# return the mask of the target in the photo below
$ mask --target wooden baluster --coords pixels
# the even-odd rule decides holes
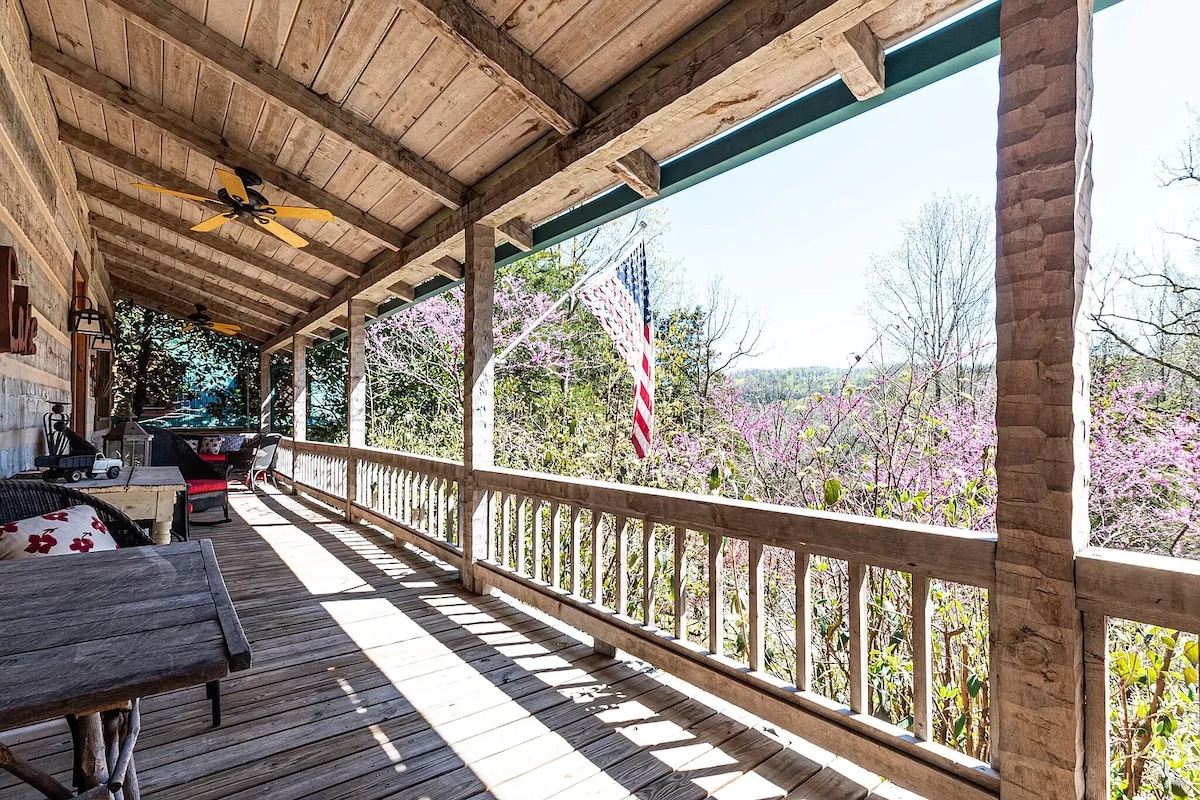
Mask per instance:
[[[511,540],[512,536],[512,515],[511,511],[513,496],[506,494],[501,496],[501,564],[506,568],[512,568]]]
[[[655,533],[655,523],[648,518],[643,518],[642,523],[643,570],[642,579],[643,596],[642,601],[642,621],[645,626],[650,627],[655,626],[654,605],[654,595],[657,560]]]
[[[796,689],[808,691],[811,679],[811,650],[812,634],[811,595],[811,554],[801,551],[795,551],[795,606],[796,610],[795,643],[796,668],[795,681]]]
[[[616,573],[615,577],[616,583],[614,609],[621,614],[628,614],[628,556],[627,517],[617,515],[614,519],[615,547],[615,557],[614,561]]]
[[[686,607],[686,528],[679,526],[675,526],[673,535],[674,613],[674,634],[677,639],[685,639],[687,630]]]
[[[582,537],[580,517],[581,513],[580,506],[571,506],[570,521],[571,534],[569,553],[570,565],[571,595],[581,596],[582,588],[582,578],[581,545]]]
[[[486,559],[495,562],[496,544],[496,511],[495,504],[496,492],[485,491],[483,500],[484,514],[486,521]]]
[[[543,577],[543,567],[544,525],[542,516],[543,500],[535,499],[532,504],[532,523],[533,527],[532,552],[532,576],[534,580],[541,581]]]
[[[709,650],[713,655],[723,655],[723,574],[721,554],[724,538],[714,533],[707,535],[708,557],[709,599]]]
[[[850,634],[849,657],[849,697],[851,710],[856,713],[867,713],[867,650],[866,646],[867,624],[867,565],[851,562],[847,565],[849,577],[849,610],[848,608]]]
[[[550,521],[550,584],[557,588],[561,588],[561,526],[558,502],[552,502],[549,509]]]
[[[760,541],[750,541],[749,546],[749,561],[748,565],[749,577],[749,624],[747,653],[748,657],[748,665],[751,671],[762,671],[765,667],[765,627],[763,582],[764,546]]]
[[[932,606],[930,595],[930,578],[913,573],[911,591],[913,676],[913,733],[918,739],[929,740],[932,732],[932,658],[931,643],[932,621]]]
[[[528,530],[526,516],[527,497],[523,496],[518,496],[515,501],[516,527],[515,569],[518,575],[526,576],[526,555]]]
[[[592,509],[591,541],[592,563],[592,599],[595,604],[603,604],[603,513]]]
[[[1085,691],[1085,724],[1084,735],[1085,757],[1085,800],[1108,800],[1111,795],[1109,760],[1109,710],[1111,706],[1109,675],[1108,616],[1093,612],[1084,612],[1083,618],[1084,675]]]

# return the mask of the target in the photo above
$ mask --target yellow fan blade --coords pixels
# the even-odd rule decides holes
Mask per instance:
[[[290,245],[297,248],[304,248],[308,243],[308,241],[271,219],[255,216],[254,219],[258,225]]]
[[[196,325],[192,324],[188,324],[181,329],[181,333],[189,332],[196,329]]]
[[[244,203],[248,202],[248,192],[242,180],[236,174],[218,168],[216,172],[220,181],[230,196],[239,202]]]
[[[241,328],[239,325],[228,323],[213,323],[211,329],[219,333],[232,336],[240,332]]]
[[[191,230],[199,232],[206,232],[214,230],[219,227],[226,224],[237,217],[232,214],[220,214],[203,221],[192,227]]]
[[[334,217],[332,213],[325,209],[304,207],[273,206],[262,209],[268,213],[273,213],[275,217],[325,221],[333,221]]]
[[[196,195],[167,189],[141,183],[133,183],[130,185],[136,188],[153,192],[166,194],[186,199],[208,203],[214,202],[211,199]]]

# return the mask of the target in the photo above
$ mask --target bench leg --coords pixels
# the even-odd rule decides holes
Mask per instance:
[[[206,684],[206,694],[211,702],[212,716],[212,727],[219,727],[221,724],[221,706],[220,685],[219,681],[212,681]]]

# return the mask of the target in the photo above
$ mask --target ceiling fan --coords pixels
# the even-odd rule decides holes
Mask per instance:
[[[238,334],[241,330],[241,326],[231,323],[216,322],[208,315],[206,306],[195,303],[196,312],[187,316],[186,319],[191,323],[183,328],[181,332],[187,332],[197,328],[212,330],[218,333],[231,336]]]
[[[166,189],[142,183],[132,183],[135,188],[166,194],[225,208],[226,210],[193,226],[191,230],[202,232],[209,232],[239,217],[250,221],[293,247],[302,248],[308,244],[307,240],[275,221],[278,218],[288,218],[327,221],[331,221],[335,218],[329,210],[306,207],[274,206],[259,192],[250,187],[262,186],[262,178],[245,168],[235,167],[234,172],[219,169],[215,170],[223,188],[217,192],[217,199]]]

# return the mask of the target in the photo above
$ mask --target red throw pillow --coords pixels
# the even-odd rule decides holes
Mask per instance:
[[[0,560],[15,560],[51,555],[92,552],[103,550],[115,550],[119,547],[92,507],[80,504],[59,511],[10,523],[0,523]]]

